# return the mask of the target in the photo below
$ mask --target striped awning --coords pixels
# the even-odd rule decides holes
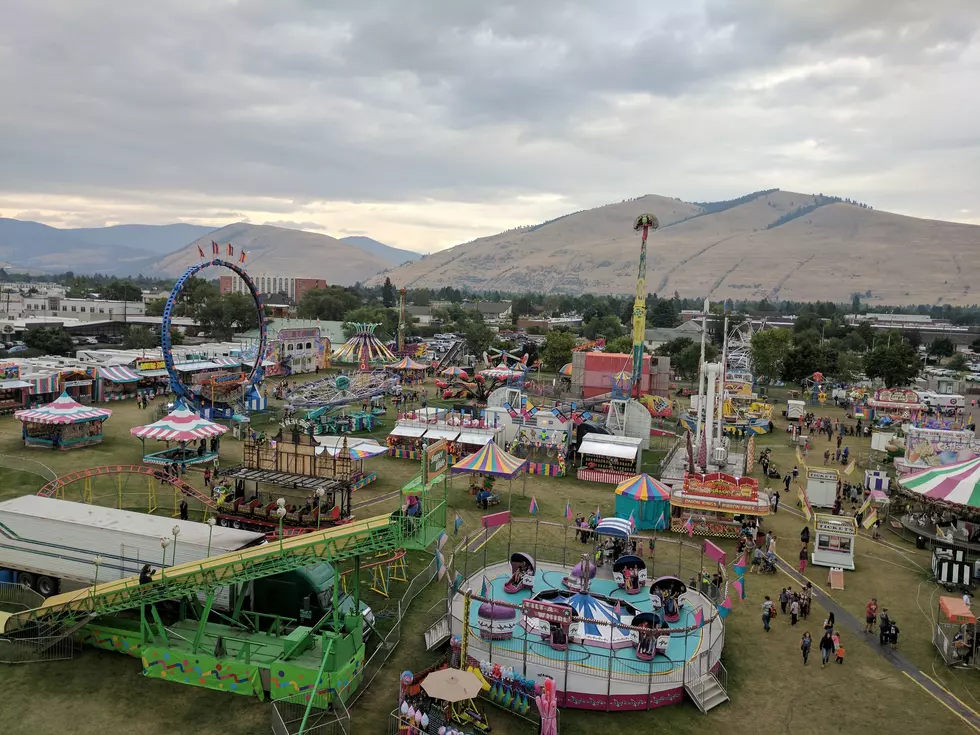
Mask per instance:
[[[36,395],[41,395],[58,392],[59,384],[59,374],[52,374],[44,377],[32,377],[28,379],[31,384],[31,394]]]
[[[193,441],[220,435],[228,431],[227,427],[208,420],[189,410],[182,402],[178,402],[176,408],[161,420],[150,424],[131,429],[131,433],[138,438],[182,442]]]
[[[512,456],[499,447],[491,440],[475,453],[462,459],[454,465],[451,471],[455,474],[469,473],[489,475],[511,479],[525,469],[528,461]]]
[[[66,393],[62,393],[60,397],[48,404],[39,408],[16,411],[14,417],[25,423],[64,425],[85,421],[110,418],[112,411],[108,409],[96,408],[85,406],[71,399]]]
[[[595,528],[595,533],[599,535],[604,535],[624,539],[628,538],[632,532],[632,528],[628,519],[624,519],[615,517],[601,519]]]
[[[138,382],[142,377],[126,366],[119,365],[117,366],[104,366],[99,368],[99,374],[101,378],[116,383],[127,383]]]
[[[218,365],[224,367],[240,367],[242,363],[241,359],[237,357],[224,356],[212,358],[212,361]]]

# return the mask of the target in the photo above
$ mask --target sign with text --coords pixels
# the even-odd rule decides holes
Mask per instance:
[[[837,469],[829,469],[807,468],[807,479],[810,480],[830,482],[837,483],[839,476]]]
[[[564,605],[559,605],[543,601],[525,600],[522,604],[522,610],[529,617],[537,618],[550,624],[569,625],[573,617],[574,611],[571,607]]]
[[[141,358],[137,358],[136,363],[136,368],[141,371],[160,370],[165,369],[165,361],[161,360]]]
[[[686,495],[728,498],[739,500],[756,500],[758,496],[758,482],[752,478],[738,477],[724,473],[695,474],[685,473],[684,490]]]
[[[20,375],[20,368],[17,363],[9,362],[0,363],[0,380],[6,380],[19,379]]]
[[[446,440],[440,440],[426,447],[423,453],[423,459],[422,474],[423,486],[427,486],[431,482],[447,471],[449,466],[448,461],[448,445]]]

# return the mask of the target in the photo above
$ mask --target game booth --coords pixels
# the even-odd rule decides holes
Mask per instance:
[[[477,452],[492,441],[499,446],[503,445],[504,430],[503,426],[491,426],[482,421],[474,420],[462,426],[458,435],[455,440],[449,442],[449,450],[453,462]]]
[[[956,464],[970,460],[980,455],[980,446],[972,430],[939,429],[916,426],[907,427],[903,456],[895,458],[894,463],[897,471],[901,474],[906,474],[936,467]]]
[[[419,461],[422,455],[421,451],[424,444],[422,438],[428,427],[423,424],[419,424],[415,422],[405,423],[399,421],[389,434],[386,440],[389,456],[396,458],[401,458]]]
[[[938,612],[933,630],[933,642],[947,666],[955,666],[979,668],[978,653],[980,649],[980,642],[977,635],[977,618],[962,598],[956,597],[940,596]]]
[[[814,517],[814,525],[815,539],[811,560],[813,565],[851,570],[855,569],[855,542],[858,528],[856,520],[852,517],[817,513]]]
[[[415,360],[408,356],[404,356],[401,360],[387,366],[387,369],[397,374],[400,378],[401,384],[409,386],[423,384],[428,366]]]
[[[101,366],[96,369],[95,394],[95,400],[99,402],[110,402],[129,399],[135,399],[138,393],[138,387],[141,380],[141,376],[125,365],[115,365],[111,366]]]
[[[645,473],[633,477],[619,484],[615,490],[615,504],[616,516],[625,519],[632,518],[635,530],[666,529],[671,514],[670,501],[671,489]]]
[[[377,473],[367,471],[364,466],[365,460],[384,454],[388,451],[387,447],[376,442],[372,439],[343,436],[326,436],[315,438],[321,446],[321,450],[332,457],[337,457],[346,445],[349,456],[352,461],[350,478],[352,485],[352,490],[360,489],[374,482],[377,478]]]
[[[62,450],[74,449],[101,443],[103,438],[103,422],[112,415],[112,410],[85,406],[71,399],[66,393],[51,403],[38,408],[19,410],[14,413],[15,418],[22,422],[22,435],[26,446]]]
[[[213,462],[218,455],[218,437],[227,432],[228,428],[204,418],[188,409],[182,401],[178,400],[173,411],[163,418],[150,424],[132,428],[130,433],[140,439],[144,463],[168,465],[175,463],[182,466]],[[149,452],[146,445],[147,439],[165,443],[166,449]],[[177,445],[171,448],[171,443]]]
[[[567,467],[566,463],[570,437],[570,430],[566,427],[541,427],[530,425],[517,426],[516,435],[510,447],[511,452],[528,460],[528,474],[556,477],[565,477]]]
[[[20,366],[16,363],[9,362],[0,364],[0,415],[11,413],[26,407],[29,399],[31,383],[20,378]]]
[[[672,489],[670,500],[671,510],[671,530],[695,535],[737,538],[742,528],[742,520],[759,519],[771,513],[769,494],[759,491],[758,483],[754,478],[741,477],[719,472],[707,474],[685,472],[683,487]]]
[[[587,481],[614,484],[616,485],[640,473],[643,440],[638,438],[595,433],[587,433],[583,438],[577,450],[579,464],[577,479]]]

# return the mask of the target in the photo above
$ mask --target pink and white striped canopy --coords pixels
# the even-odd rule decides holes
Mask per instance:
[[[973,508],[980,508],[980,457],[963,462],[934,468],[911,474],[899,479],[899,485],[907,491],[919,496],[924,500],[938,501]]]
[[[153,423],[131,429],[131,433],[138,438],[183,442],[194,441],[224,434],[229,428],[208,420],[191,411],[182,405],[178,405],[173,411],[163,418]]]
[[[38,408],[15,411],[15,418],[25,423],[65,425],[83,421],[110,418],[112,410],[85,406],[70,398],[66,393],[62,393],[56,400]]]

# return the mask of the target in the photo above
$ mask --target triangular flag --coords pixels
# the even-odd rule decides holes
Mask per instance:
[[[745,591],[744,578],[739,578],[734,581],[733,586],[739,594],[740,599],[745,599]]]
[[[572,507],[570,502],[566,502],[565,511],[565,519],[568,521],[572,521],[573,519]]]
[[[856,459],[850,461],[844,469],[844,473],[848,475],[852,474],[856,466]]]
[[[205,255],[203,250],[200,245],[196,245],[199,253],[200,258],[204,259]]]
[[[725,600],[718,606],[718,610],[719,616],[723,619],[727,618],[731,611],[732,607],[731,598],[726,596]]]
[[[457,511],[455,516],[454,525],[454,535],[458,535],[459,528],[465,523],[463,519]]]
[[[595,515],[595,519],[597,523],[602,519],[601,513],[598,504],[596,510]]]
[[[463,576],[461,572],[456,572],[452,584],[453,594],[459,591],[464,581],[465,581]]]
[[[628,519],[630,526],[631,530],[635,531],[636,527],[633,511],[631,511],[631,512]]]
[[[245,264],[246,260],[246,253],[245,249],[240,251],[239,259],[239,263],[244,264]]]
[[[538,508],[536,501],[533,495],[529,507],[529,513],[532,515],[536,515]]]
[[[485,576],[482,581],[480,596],[484,598],[488,598],[488,582]]]
[[[704,616],[701,606],[694,613],[694,621],[695,625],[699,628],[703,626],[704,622]]]
[[[437,543],[437,548],[442,549],[445,545],[448,540],[448,534],[443,530],[438,538]]]
[[[688,532],[689,537],[693,537],[694,526],[692,516],[688,516],[684,524],[684,529]]]
[[[618,599],[615,604],[613,612],[616,617],[618,622],[621,615],[621,605]]]
[[[859,509],[857,513],[859,515],[864,515],[870,507],[872,500],[870,493],[862,505]]]
[[[735,572],[738,579],[744,577],[747,568],[745,551],[743,552],[737,560],[733,564],[733,569]]]
[[[665,519],[665,515],[663,511],[662,511],[658,520],[656,527],[657,529],[666,528]]]
[[[437,573],[437,578],[440,580],[446,575],[447,569],[445,565],[444,558],[441,551],[437,551],[435,558],[435,562]]]

